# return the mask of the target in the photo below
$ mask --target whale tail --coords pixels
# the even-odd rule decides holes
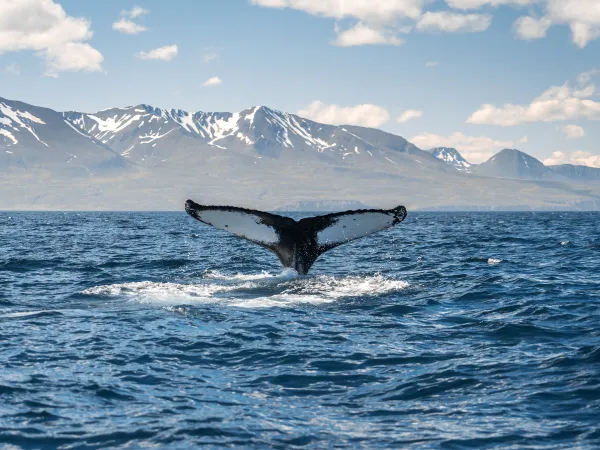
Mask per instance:
[[[277,255],[283,266],[292,268],[301,274],[306,274],[312,265],[321,254],[340,245],[394,226],[402,222],[408,213],[403,205],[389,210],[373,209],[353,210],[305,218],[298,221],[291,218],[256,210],[227,206],[210,206],[200,205],[188,199],[185,204],[185,209],[188,214],[199,221],[243,238],[268,249]]]

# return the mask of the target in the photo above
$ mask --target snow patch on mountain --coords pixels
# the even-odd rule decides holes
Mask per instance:
[[[12,135],[12,133],[5,129],[1,128],[0,129],[0,135],[4,135],[5,136],[12,141],[13,144],[17,144],[18,142],[16,138]]]
[[[45,125],[45,122],[30,113],[26,111],[22,111],[13,108],[4,102],[0,102],[0,129],[0,133],[10,139],[15,145],[19,142],[12,133],[6,128],[10,128],[17,131],[20,131],[17,125],[28,132],[35,137],[35,139],[47,147],[49,145],[40,139],[34,129],[36,124]]]
[[[453,148],[442,147],[438,147],[429,150],[434,157],[445,162],[459,171],[469,173],[472,171],[472,165],[459,153],[457,149]]]

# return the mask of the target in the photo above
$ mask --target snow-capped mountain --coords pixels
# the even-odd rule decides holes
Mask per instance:
[[[110,149],[89,136],[75,129],[70,122],[64,120],[61,114],[47,108],[37,107],[20,102],[7,100],[0,98],[0,170],[44,169],[44,170],[68,172],[71,176],[105,172],[108,169],[126,168],[130,163]]]
[[[190,112],[174,109],[168,110],[145,105],[109,109],[93,113],[61,112],[0,98],[0,173],[3,180],[0,209],[181,209],[181,204],[187,197],[206,202],[260,208],[304,209],[309,208],[334,209],[359,206],[389,207],[404,203],[410,208],[475,209],[536,207],[550,209],[600,209],[600,169],[555,166],[549,169],[534,158],[514,150],[505,150],[480,166],[470,165],[455,149],[439,148],[427,153],[399,136],[372,128],[327,125],[263,106],[255,106],[239,112]],[[587,183],[584,189],[570,187],[572,183]]]
[[[177,152],[189,153],[190,147],[197,148],[201,145],[214,152],[224,150],[248,153],[249,148],[256,152],[256,157],[278,158],[293,153],[295,158],[301,153],[308,158],[345,160],[371,158],[394,164],[393,155],[398,152],[413,155],[431,163],[431,157],[402,138],[382,131],[352,126],[341,127],[321,124],[287,113],[260,106],[253,107],[237,113],[188,112],[174,109],[167,110],[145,105],[123,108],[114,108],[91,114],[76,112],[63,112],[64,119],[86,135],[90,136],[136,164],[157,165],[183,157]]]
[[[445,162],[456,169],[462,172],[469,173],[472,171],[473,165],[468,162],[455,148],[441,147],[437,147],[429,150],[435,158],[439,159]]]

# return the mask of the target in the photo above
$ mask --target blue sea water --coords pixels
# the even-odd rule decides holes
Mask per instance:
[[[600,213],[411,213],[402,225],[324,253],[306,278],[282,269],[275,256],[261,248],[197,222],[183,213],[24,213],[0,212],[0,448],[135,448],[152,446],[169,448],[220,447],[267,448],[600,448]]]

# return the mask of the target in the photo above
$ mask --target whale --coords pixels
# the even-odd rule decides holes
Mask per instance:
[[[405,206],[398,206],[392,209],[357,209],[304,218],[299,220],[267,212],[231,206],[202,205],[188,199],[185,203],[185,211],[193,218],[203,223],[233,234],[269,250],[277,256],[284,267],[294,269],[298,274],[306,275],[318,257],[327,251],[341,245],[390,228],[399,224],[408,216]]]

